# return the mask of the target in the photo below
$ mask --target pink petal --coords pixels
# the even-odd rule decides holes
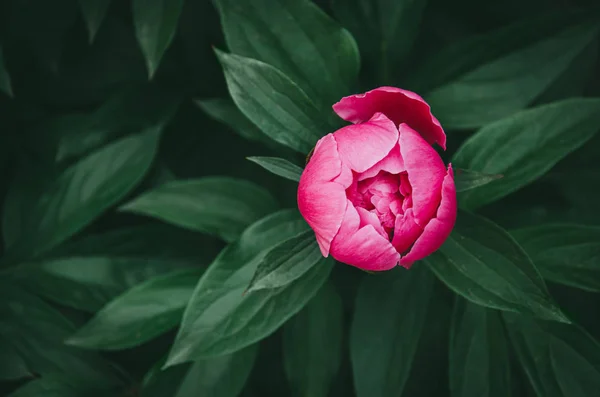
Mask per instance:
[[[347,201],[345,192],[345,188],[342,184],[332,181],[339,176],[342,171],[342,165],[333,134],[329,134],[318,141],[313,154],[302,175],[299,183],[297,197],[299,210],[303,217],[314,231],[322,253],[326,257],[328,256],[331,242],[338,231],[343,219]]]
[[[378,217],[375,213],[360,207],[355,207],[359,215],[360,221],[359,229],[365,226],[370,225],[383,237],[387,239],[388,237]]]
[[[446,174],[446,169],[442,160],[439,155],[419,134],[406,124],[401,124],[399,128],[399,138],[400,148],[412,190],[411,199],[412,197],[413,212],[416,223],[423,227],[435,213],[441,200],[441,193],[442,183]]]
[[[335,138],[342,161],[355,172],[363,172],[382,160],[391,150],[398,140],[398,131],[395,124],[381,113],[376,113],[370,120],[360,124],[350,125],[342,128],[334,133]]]
[[[399,262],[400,256],[388,240],[378,233],[371,223],[359,229],[361,220],[357,211],[348,201],[347,209],[340,230],[331,243],[331,254],[336,260],[365,270],[380,271],[388,270],[396,266]]]
[[[417,240],[408,254],[401,258],[400,263],[403,267],[408,268],[416,261],[422,259],[440,248],[443,243],[450,234],[454,226],[456,220],[457,208],[456,192],[452,167],[449,164],[447,174],[443,181],[442,192],[442,199],[435,218],[430,221],[425,228],[422,234]]]
[[[390,204],[390,210],[394,216],[397,216],[403,214],[403,210],[404,211],[402,207],[403,203],[403,200],[399,199],[395,200]]]
[[[406,123],[421,134],[429,144],[438,143],[445,151],[446,145],[446,136],[439,122],[431,113],[430,107],[420,96],[413,92],[393,87],[384,86],[364,93],[345,97],[333,106],[334,111],[343,119],[353,123],[361,123],[369,119],[377,112],[383,113],[397,125]]]
[[[423,232],[423,228],[416,223],[413,214],[413,209],[409,207],[404,214],[396,218],[394,233],[392,244],[396,249],[401,254],[407,251],[414,243]]]
[[[380,171],[384,171],[394,175],[399,174],[405,170],[404,163],[401,156],[400,152],[400,148],[397,143],[392,149],[383,159],[370,168],[357,176],[359,181],[376,176]]]

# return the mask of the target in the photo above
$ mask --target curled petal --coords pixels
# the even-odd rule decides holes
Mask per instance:
[[[401,254],[407,251],[414,243],[423,232],[423,228],[416,223],[413,214],[413,209],[409,207],[403,215],[395,217],[396,219],[392,244],[396,249]]]
[[[444,179],[442,190],[442,199],[435,218],[430,221],[426,226],[422,234],[416,241],[411,249],[405,256],[401,258],[400,263],[403,267],[409,268],[414,262],[423,258],[440,248],[443,243],[450,234],[454,226],[456,219],[457,207],[456,192],[452,167],[449,165],[447,174]]]
[[[446,169],[442,160],[439,155],[419,134],[406,124],[401,124],[399,128],[399,138],[401,154],[407,171],[408,177],[412,191],[411,197],[415,222],[422,227],[433,217],[440,203],[442,183],[446,174]]]
[[[394,123],[381,113],[377,113],[368,121],[360,124],[350,125],[342,128],[334,133],[335,138],[342,162],[356,172],[363,172],[382,160],[391,150],[398,140],[398,131]]]
[[[421,134],[429,144],[438,143],[445,151],[446,145],[446,136],[439,122],[431,113],[430,107],[420,96],[413,92],[393,87],[381,87],[364,93],[345,97],[333,106],[334,111],[343,119],[356,124],[368,120],[377,112],[381,112],[394,122],[396,126],[405,123]]]
[[[342,164],[338,152],[336,142],[332,134],[328,134],[317,143],[314,152],[301,177],[299,184],[297,197],[299,210],[309,225],[315,232],[316,238],[323,255],[328,257],[331,242],[340,228],[346,209],[347,200],[344,186],[334,181],[342,173]]]
[[[400,257],[398,253],[387,239],[377,232],[373,225],[369,224],[361,228],[360,227],[361,220],[356,208],[348,201],[347,209],[342,224],[338,233],[332,241],[330,250],[333,257],[339,261],[365,270],[378,271],[389,270],[398,264]]]
[[[399,145],[397,143],[388,154],[380,161],[367,170],[357,176],[359,181],[376,176],[379,172],[383,171],[392,174],[399,174],[405,170],[404,163],[401,156],[400,149]]]
[[[387,239],[388,237],[377,215],[373,212],[360,207],[355,207],[359,215],[360,219],[360,224],[359,228],[362,228],[370,224],[376,230],[378,234]]]

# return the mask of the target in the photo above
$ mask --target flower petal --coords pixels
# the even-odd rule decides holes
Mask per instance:
[[[299,183],[297,197],[300,213],[315,232],[317,241],[323,255],[328,257],[331,242],[339,229],[346,210],[347,201],[344,186],[334,181],[342,171],[342,165],[333,134],[329,134],[318,141],[313,154],[302,175]]]
[[[442,160],[439,155],[419,134],[406,124],[399,125],[399,138],[401,154],[407,171],[408,177],[412,191],[411,195],[415,222],[422,227],[433,217],[437,209],[441,199],[441,193],[442,183],[446,174],[446,169]]]
[[[348,201],[347,209],[340,230],[331,243],[331,254],[336,260],[365,270],[380,271],[388,270],[396,266],[399,262],[400,256],[388,240],[378,233],[371,224],[359,228],[361,221],[357,209]]]
[[[412,248],[405,256],[401,258],[400,263],[403,267],[408,268],[416,261],[422,259],[440,248],[443,243],[450,234],[454,226],[456,220],[457,208],[456,192],[452,167],[449,164],[447,174],[444,179],[442,190],[442,199],[435,218],[428,223],[420,237],[416,241]]]
[[[396,219],[392,244],[400,254],[405,252],[410,249],[417,239],[423,232],[423,228],[416,223],[413,214],[413,209],[409,207],[404,214],[396,217]]]
[[[432,115],[429,105],[416,93],[394,87],[383,86],[365,93],[345,97],[333,106],[334,111],[343,119],[356,124],[368,120],[377,112],[381,112],[394,122],[396,126],[402,123],[406,123],[421,134],[429,144],[438,143],[445,151],[446,145],[446,136],[438,120]]]
[[[359,181],[376,176],[381,171],[387,172],[394,175],[399,174],[405,170],[404,163],[401,156],[400,152],[400,148],[397,143],[388,154],[380,161],[367,170],[357,176]]]
[[[360,224],[359,228],[362,228],[370,224],[376,230],[378,234],[387,239],[387,234],[384,229],[377,215],[373,212],[360,207],[355,207],[359,215],[360,219]]]
[[[398,140],[398,131],[394,123],[381,113],[376,113],[370,120],[360,124],[350,125],[342,128],[335,132],[334,134],[342,162],[356,172],[364,172],[383,159],[391,150]]]

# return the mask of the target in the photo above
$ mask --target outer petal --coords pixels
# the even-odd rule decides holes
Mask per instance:
[[[446,174],[446,169],[442,160],[437,152],[415,131],[406,124],[402,124],[399,128],[399,132],[400,136],[399,140],[401,153],[407,172],[412,191],[411,195],[415,222],[422,227],[434,216],[440,202],[442,183]]]
[[[439,122],[431,113],[430,107],[420,96],[413,92],[393,87],[384,86],[364,93],[345,97],[333,106],[334,111],[343,119],[356,124],[368,120],[377,112],[382,112],[397,125],[406,123],[421,134],[429,144],[438,143],[445,151],[446,145],[446,136]]]
[[[318,141],[313,154],[302,175],[299,184],[297,198],[300,212],[310,226],[315,232],[317,241],[324,256],[328,257],[331,242],[339,229],[346,209],[347,202],[345,188],[342,184],[332,181],[339,176],[342,171],[342,164],[338,154],[337,145],[332,134],[328,134]]]
[[[443,243],[450,234],[454,226],[456,220],[457,208],[456,192],[452,167],[449,165],[447,174],[443,182],[441,202],[437,212],[437,216],[428,223],[420,237],[416,241],[409,253],[400,259],[400,264],[404,267],[409,268],[414,262],[427,256],[440,248]]]
[[[393,174],[398,174],[405,171],[404,163],[400,153],[400,148],[397,143],[388,154],[380,161],[364,172],[358,175],[358,179],[359,181],[376,176],[380,171],[384,171]]]
[[[333,257],[339,261],[365,270],[380,271],[389,270],[398,264],[400,256],[388,240],[378,233],[372,225],[370,224],[360,228],[360,218],[358,212],[349,201],[341,228],[331,243],[331,253]]]
[[[345,126],[334,133],[335,138],[342,161],[355,172],[363,172],[382,160],[389,153],[396,143],[398,139],[398,131],[396,125],[381,113],[377,113],[368,121],[360,124]]]

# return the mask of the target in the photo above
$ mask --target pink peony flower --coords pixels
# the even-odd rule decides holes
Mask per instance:
[[[388,270],[399,264],[407,268],[438,249],[449,235],[455,223],[457,207],[454,180],[451,164],[447,168],[431,144],[436,143],[445,150],[446,136],[438,120],[432,115],[426,102],[415,93],[392,87],[381,87],[365,93],[346,97],[333,106],[334,111],[342,118],[353,123],[319,140],[299,182],[298,203],[300,212],[314,231],[322,253],[326,257],[330,254],[337,260],[362,269],[374,271]]]

